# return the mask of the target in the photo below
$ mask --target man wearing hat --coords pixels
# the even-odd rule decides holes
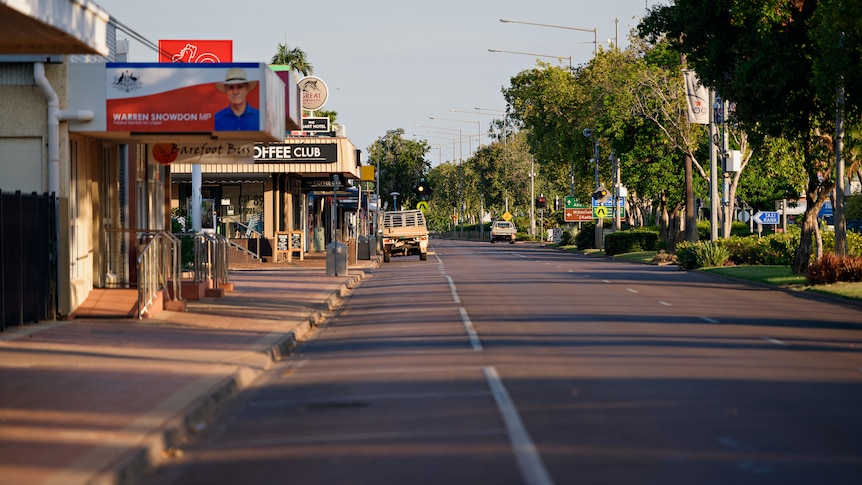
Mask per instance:
[[[225,81],[216,83],[217,89],[225,93],[229,104],[226,108],[215,113],[215,131],[236,131],[240,130],[251,131],[259,131],[259,110],[248,104],[246,99],[250,91],[256,88],[258,82],[253,80],[249,81],[244,70],[235,66],[226,72]]]

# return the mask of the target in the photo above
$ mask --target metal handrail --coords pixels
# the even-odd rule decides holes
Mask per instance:
[[[137,311],[138,319],[142,318],[147,309],[154,301],[159,291],[171,289],[170,297],[175,300],[181,299],[181,241],[170,233],[165,231],[159,231],[155,233],[142,235],[149,240],[141,247],[136,261],[137,267],[137,288],[138,292]]]
[[[228,261],[228,249],[230,245],[230,241],[226,238],[213,232],[202,232],[194,235],[194,279],[195,283],[199,283],[209,280],[213,281],[214,288],[218,288],[220,284],[227,283],[229,270]]]
[[[246,236],[245,240],[259,240],[263,238],[263,233],[240,221],[235,221],[230,218],[232,216],[222,217],[215,216],[217,224],[220,220],[222,224],[234,224],[244,229]],[[230,237],[226,237],[229,245],[241,251],[245,254],[247,263],[249,256],[258,260],[262,259],[259,251],[257,252],[251,250],[250,247],[234,242]],[[232,233],[226,229],[225,232],[229,235]],[[256,247],[260,248],[259,242]]]

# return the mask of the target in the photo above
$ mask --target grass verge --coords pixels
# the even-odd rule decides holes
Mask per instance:
[[[803,291],[845,298],[853,300],[862,301],[862,282],[828,284],[830,285],[808,285],[804,276],[791,273],[790,267],[780,266],[731,266],[725,267],[702,268],[701,271],[751,281]]]

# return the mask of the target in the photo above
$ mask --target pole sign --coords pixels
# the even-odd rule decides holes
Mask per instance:
[[[574,197],[570,196],[566,196],[564,199],[564,222],[587,222],[592,220],[592,209],[588,206],[580,202]]]
[[[612,197],[600,204],[596,199],[592,199],[592,214],[593,218],[606,218],[614,216],[613,203],[613,199]],[[617,197],[618,202],[619,214],[621,218],[626,217],[625,206],[625,197]]]
[[[763,225],[778,225],[780,220],[778,211],[758,211],[754,216],[754,222]]]
[[[330,132],[330,119],[327,117],[302,117],[302,131],[309,132]]]

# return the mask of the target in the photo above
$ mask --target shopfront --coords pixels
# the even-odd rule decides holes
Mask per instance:
[[[302,231],[305,252],[324,251],[324,246],[333,236],[330,216],[333,198],[334,176],[338,176],[340,186],[339,197],[344,197],[351,181],[359,178],[359,152],[349,140],[343,137],[290,137],[283,142],[255,144],[253,163],[233,164],[211,163],[201,164],[203,199],[208,201],[210,212],[217,217],[208,220],[218,232],[232,239],[261,237],[267,240],[262,257],[272,258],[277,232]],[[175,162],[172,166],[172,207],[179,216],[189,213],[192,165]],[[350,216],[344,210],[346,206],[339,200],[337,228],[347,227],[351,222]],[[341,239],[350,232],[339,232],[335,237]]]

